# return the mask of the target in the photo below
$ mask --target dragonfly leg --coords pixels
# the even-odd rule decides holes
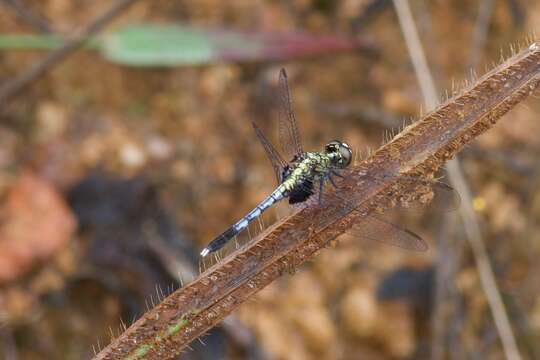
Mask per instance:
[[[337,189],[338,187],[335,182],[333,178],[332,179],[332,174],[330,174],[326,177],[330,180],[330,184],[331,183],[333,187]],[[340,176],[341,178],[341,175],[337,175]]]
[[[319,182],[319,186],[318,201],[319,206],[322,206],[322,197],[324,182],[324,178],[320,178]]]
[[[345,178],[344,176],[340,174],[337,170],[331,170],[330,173],[330,175],[334,175],[343,179],[344,178]]]

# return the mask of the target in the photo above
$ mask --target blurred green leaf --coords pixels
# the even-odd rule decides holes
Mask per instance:
[[[25,49],[48,50],[56,48],[62,45],[63,41],[60,37],[52,35],[20,35],[15,34],[11,35],[0,35],[0,50],[3,49],[10,50]]]
[[[179,26],[141,25],[132,25],[118,30],[109,34],[104,37],[101,48],[103,55],[111,61],[127,65],[142,66],[172,66],[205,63],[211,61],[213,54],[212,45],[207,35],[197,30]]]
[[[338,51],[348,51],[358,48],[371,48],[359,40],[339,36],[325,35],[314,35],[298,32],[279,33],[238,31],[213,28],[202,28],[174,25],[140,24],[119,28],[96,39],[88,39],[87,48],[97,48],[107,60],[128,66],[167,67],[224,62],[232,62],[285,60],[315,55],[334,54]],[[51,36],[13,35],[0,35],[0,49],[8,50],[21,49],[53,49],[63,45],[63,40],[59,37]]]

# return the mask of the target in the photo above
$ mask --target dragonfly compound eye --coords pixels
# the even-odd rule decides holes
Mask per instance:
[[[346,167],[351,163],[352,157],[352,152],[350,148],[347,144],[342,142],[339,146],[339,152],[341,156],[342,160],[342,164],[340,164],[344,167]]]

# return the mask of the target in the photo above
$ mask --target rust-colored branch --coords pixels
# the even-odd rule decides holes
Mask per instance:
[[[540,43],[536,42],[480,79],[470,87],[415,123],[407,127],[391,141],[353,169],[340,185],[338,197],[330,197],[324,203],[324,207],[308,206],[270,227],[247,245],[237,250],[199,276],[196,280],[169,296],[146,314],[97,355],[95,359],[157,359],[172,358],[192,341],[214,326],[246,300],[285,272],[295,268],[312,257],[330,241],[341,234],[376,209],[388,207],[390,197],[408,190],[405,184],[400,182],[400,178],[405,175],[429,176],[474,138],[489,128],[508,111],[538,88],[540,81]],[[356,205],[347,209],[348,213],[344,216],[341,198],[349,200]]]

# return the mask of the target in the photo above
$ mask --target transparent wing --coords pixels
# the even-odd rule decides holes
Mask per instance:
[[[397,207],[401,209],[422,211],[445,212],[453,211],[459,208],[461,203],[461,199],[459,193],[449,185],[443,182],[435,180],[428,180],[415,177],[402,177],[400,181],[405,188],[397,198],[398,203]]]
[[[287,165],[287,163],[266,137],[262,131],[254,121],[251,121],[252,125],[259,140],[263,146],[267,156],[271,163],[274,170],[277,182],[279,185],[282,181],[282,176],[283,170]]]
[[[461,198],[458,192],[449,185],[441,181],[433,179],[427,179],[415,176],[401,176],[399,182],[399,186],[393,187],[390,191],[389,197],[395,198],[395,203],[391,206],[399,209],[417,211],[448,212],[456,210],[460,207],[461,202]],[[341,175],[341,177],[347,177],[351,169],[340,170],[339,168],[333,170]],[[376,178],[365,174],[365,178],[369,181],[379,182],[385,180],[382,178]]]
[[[283,153],[288,161],[291,161],[294,157],[303,153],[296,119],[293,111],[292,102],[288,85],[287,75],[285,69],[281,69],[279,77],[278,102],[279,110],[279,139]]]
[[[362,219],[359,223],[353,225],[353,227],[345,232],[357,238],[375,241],[413,251],[422,252],[428,250],[428,245],[420,236],[409,230],[403,228],[385,219],[383,215],[379,215],[371,214]],[[325,192],[326,185],[321,189],[318,185],[311,188],[304,188],[305,191],[312,191],[312,196],[304,203],[298,206],[313,204],[318,202],[320,191],[322,191],[324,196],[320,197],[323,207],[325,199],[328,200],[333,196],[338,196],[334,193]],[[338,197],[343,204],[342,209],[347,209],[352,210],[355,206],[348,200]]]
[[[428,249],[427,243],[418,235],[410,231],[388,221],[379,216],[373,215],[369,215],[364,219],[346,232],[347,233],[353,236],[361,239],[374,240],[386,244],[399,247],[408,250],[422,252]]]
[[[395,205],[399,209],[428,209],[434,211],[449,211],[459,207],[460,201],[459,194],[450,186],[442,182],[414,177],[402,177],[400,194]],[[378,241],[387,244],[414,251],[426,251],[428,247],[425,241],[418,235],[386,220],[380,215],[370,214],[346,232],[359,238]],[[323,207],[325,201],[332,201],[333,196],[343,204],[339,207],[338,214],[342,213],[344,215],[355,209],[358,205],[354,202],[339,195],[335,192],[328,189],[328,185],[322,188],[315,186],[311,189],[304,189],[312,191],[312,195],[305,205],[316,203],[320,197]],[[366,178],[370,181],[381,181],[375,179]],[[323,196],[318,195],[321,190]],[[346,176],[345,171],[341,176]]]

